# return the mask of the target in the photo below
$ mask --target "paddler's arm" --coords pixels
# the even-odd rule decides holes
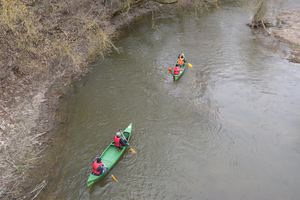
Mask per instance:
[[[125,138],[124,140],[122,137],[120,141],[123,146],[128,146],[128,142]]]

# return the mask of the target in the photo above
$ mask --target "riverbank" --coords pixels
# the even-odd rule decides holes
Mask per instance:
[[[65,2],[50,3],[46,1],[37,2],[33,1],[11,1],[1,0],[1,23],[0,34],[1,40],[0,57],[1,61],[0,66],[1,70],[0,75],[0,151],[0,166],[1,172],[0,199],[23,199],[36,198],[40,191],[47,186],[47,181],[43,180],[38,182],[27,173],[38,169],[38,163],[43,162],[43,157],[47,148],[51,146],[51,139],[55,134],[54,128],[66,119],[61,115],[56,114],[62,99],[73,83],[89,71],[88,64],[101,57],[113,50],[118,51],[111,40],[117,39],[117,34],[120,29],[139,17],[162,8],[162,4],[150,1],[134,1],[130,2],[116,1],[109,4],[105,1],[97,2],[87,0],[83,2],[77,0]],[[174,8],[175,3],[165,9]],[[165,3],[174,3],[174,1],[169,1]]]
[[[6,21],[2,21],[1,32],[1,71],[0,114],[1,118],[0,127],[0,161],[1,174],[0,193],[0,199],[27,199],[35,197],[47,184],[46,180],[39,183],[33,178],[28,175],[28,171],[32,171],[42,159],[45,151],[49,145],[54,134],[54,129],[64,118],[56,114],[60,101],[74,82],[88,72],[87,65],[99,56],[103,56],[112,49],[118,50],[111,41],[121,27],[126,25],[139,16],[156,10],[160,7],[158,3],[152,2],[144,2],[132,4],[127,8],[122,5],[108,5],[86,1],[82,3],[75,2],[51,4],[46,2],[41,2],[37,5],[27,4],[18,1],[14,3],[2,1],[2,9],[7,12],[7,19],[2,16]],[[23,27],[20,23],[26,24]]]
[[[273,35],[280,40],[290,44],[291,50],[291,54],[288,59],[289,61],[297,63],[300,63],[300,11],[299,9],[297,10],[290,10],[281,12],[277,17],[278,25],[275,27],[270,28],[271,34]]]

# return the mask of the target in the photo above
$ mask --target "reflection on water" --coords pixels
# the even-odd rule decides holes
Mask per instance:
[[[69,122],[63,129],[64,140],[60,142],[53,156],[58,164],[41,199],[204,199],[298,199],[300,195],[298,188],[300,184],[300,139],[299,135],[300,85],[299,65],[289,63],[261,44],[261,39],[245,26],[249,19],[239,7],[225,7],[221,9],[196,15],[192,13],[181,16],[162,17],[156,20],[157,29],[152,29],[151,18],[146,18],[131,26],[125,37],[116,44],[122,49],[120,54],[113,54],[103,61],[95,64],[93,70],[86,79],[83,86],[78,88],[69,104]],[[126,154],[111,172],[120,180],[117,184],[108,177],[88,191],[85,184],[89,169],[89,162],[108,145],[117,129],[126,127],[129,122],[133,122],[133,135],[131,144],[137,151],[136,155]],[[167,72],[167,67],[174,64],[179,51],[184,51],[193,68],[189,69],[179,82],[174,83]]]

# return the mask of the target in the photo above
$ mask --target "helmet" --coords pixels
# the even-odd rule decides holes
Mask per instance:
[[[121,132],[119,130],[116,134],[117,137],[120,137],[121,136]]]
[[[101,158],[99,157],[97,157],[96,160],[99,164],[101,162]]]

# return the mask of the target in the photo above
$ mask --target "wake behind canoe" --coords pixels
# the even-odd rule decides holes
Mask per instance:
[[[115,147],[114,143],[112,142],[103,152],[100,157],[101,157],[103,163],[106,168],[106,169],[102,174],[98,176],[91,173],[90,174],[87,181],[87,186],[90,187],[95,183],[101,180],[105,177],[118,161],[120,158],[125,152],[128,147],[129,146],[125,146],[121,148],[119,148]],[[128,141],[130,140],[132,131],[132,123],[130,123],[128,127],[123,131],[123,133],[127,140]]]

